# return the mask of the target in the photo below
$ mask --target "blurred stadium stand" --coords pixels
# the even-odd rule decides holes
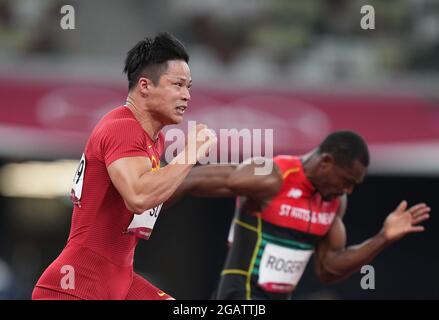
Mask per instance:
[[[302,1],[280,0],[126,0],[70,1],[76,12],[76,30],[63,30],[59,27],[61,0],[0,0],[0,235],[0,299],[28,299],[36,279],[64,246],[70,225],[71,205],[68,199],[69,183],[89,133],[99,118],[113,107],[123,104],[126,96],[126,83],[122,71],[126,51],[140,39],[164,30],[172,32],[186,44],[191,56],[190,64],[194,81],[193,98],[185,119],[205,122],[217,130],[224,128],[274,129],[274,154],[305,152],[314,147],[328,132],[338,129],[353,129],[364,135],[370,145],[372,156],[371,174],[352,196],[346,220],[349,243],[356,243],[378,231],[385,216],[403,198],[410,202],[427,201],[433,209],[432,220],[426,223],[427,232],[410,237],[388,249],[372,263],[376,270],[376,290],[361,291],[359,273],[342,284],[326,287],[317,283],[309,266],[295,297],[305,299],[338,299],[439,298],[437,286],[439,259],[435,245],[439,240],[439,230],[434,224],[439,184],[439,2],[435,0],[312,0]],[[233,200],[186,199],[162,214],[151,240],[140,244],[137,250],[136,266],[141,273],[179,299],[208,299],[214,289],[226,254],[226,238],[234,206]],[[360,28],[360,9],[363,4],[374,5],[377,29],[365,31]]]

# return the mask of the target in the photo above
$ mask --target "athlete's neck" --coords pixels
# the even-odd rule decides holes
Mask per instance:
[[[134,115],[136,119],[152,140],[156,141],[156,140],[160,131],[163,127],[162,123],[153,117],[148,110],[146,106],[142,106],[139,102],[137,102],[135,98],[130,95],[128,95],[126,102],[126,106],[131,110]]]
[[[301,159],[302,164],[305,175],[314,187],[315,188],[317,189],[316,180],[316,175],[315,173],[317,165],[318,159],[318,155],[316,151],[314,150],[309,153],[302,156]]]

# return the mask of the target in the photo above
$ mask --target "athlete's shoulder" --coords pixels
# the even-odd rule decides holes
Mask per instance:
[[[122,106],[114,109],[109,112],[103,116],[95,128],[95,133],[99,135],[106,135],[114,133],[128,134],[133,133],[137,134],[143,132],[143,130],[140,124],[129,109],[126,107]]]
[[[278,155],[274,157],[275,162],[276,161],[280,161],[291,162],[300,161],[300,157],[292,155]]]
[[[115,108],[107,113],[101,118],[100,123],[105,125],[106,124],[118,123],[122,122],[129,123],[134,123],[134,122],[138,123],[137,119],[134,116],[132,112],[128,108],[124,106],[120,106],[120,107]]]
[[[299,171],[301,164],[300,157],[291,155],[279,155],[275,157],[274,158],[274,162],[281,172],[284,173],[289,170],[295,170]]]

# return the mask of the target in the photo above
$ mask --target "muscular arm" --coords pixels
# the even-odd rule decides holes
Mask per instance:
[[[192,164],[177,164],[177,160],[164,167],[155,171],[150,171],[151,167],[151,161],[146,157],[130,157],[118,159],[108,166],[108,171],[111,181],[123,198],[128,209],[134,213],[139,214],[164,202],[171,196],[190,171]]]
[[[346,233],[342,218],[345,212],[347,204],[346,196],[344,197],[339,211],[332,226],[327,235],[317,246],[315,260],[315,268],[317,276],[324,282],[332,282],[342,280],[348,277],[353,273],[360,269],[363,265],[367,264],[389,244],[400,239],[410,233],[421,232],[425,229],[421,226],[418,226],[419,223],[429,218],[428,212],[431,210],[423,203],[415,205],[406,210],[408,204],[404,201],[387,217],[381,230],[374,236],[360,244],[346,248]]]
[[[277,167],[273,166],[271,173],[267,175],[255,175],[255,168],[259,167],[253,163],[246,162],[238,166],[234,165],[210,165],[195,167],[176,191],[172,198],[174,200],[184,195],[191,195],[205,197],[232,197],[241,195],[260,200],[268,198],[276,194],[282,183],[282,178]],[[265,161],[273,161],[268,159]]]
[[[342,220],[346,210],[347,200],[344,195],[341,205],[334,222],[327,235],[317,246],[315,258],[315,270],[318,277],[321,281],[328,283],[345,279],[358,270],[364,265],[368,263],[389,244],[384,236],[381,232],[369,239],[358,245],[351,246],[346,249],[346,233],[344,224]]]
[[[272,197],[278,193],[282,185],[283,181],[280,171],[276,164],[272,163],[272,169],[270,173],[262,175],[255,174],[256,168],[260,168],[262,166],[251,163],[244,162],[233,171],[229,177],[227,182],[230,189],[235,195],[246,196],[249,198],[260,201],[268,199]],[[265,159],[265,161],[273,162],[273,159]]]
[[[229,187],[228,182],[231,175],[237,169],[237,165],[208,165],[204,166],[200,166],[192,168],[191,171],[184,181],[177,190],[177,193],[203,197],[233,197],[235,196],[233,192]]]

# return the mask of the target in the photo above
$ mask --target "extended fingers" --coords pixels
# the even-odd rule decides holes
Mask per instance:
[[[415,205],[410,207],[411,208],[407,209],[407,211],[414,212],[423,208],[427,207],[428,206],[424,203],[419,203]]]
[[[431,208],[429,207],[425,204],[419,204],[410,208],[408,211],[412,216],[414,218],[416,218],[422,215],[431,211]]]
[[[413,226],[409,229],[409,233],[423,232],[426,229],[422,226]]]
[[[420,223],[430,218],[430,215],[427,213],[425,213],[416,217],[413,217],[412,224],[413,225],[419,224]]]

